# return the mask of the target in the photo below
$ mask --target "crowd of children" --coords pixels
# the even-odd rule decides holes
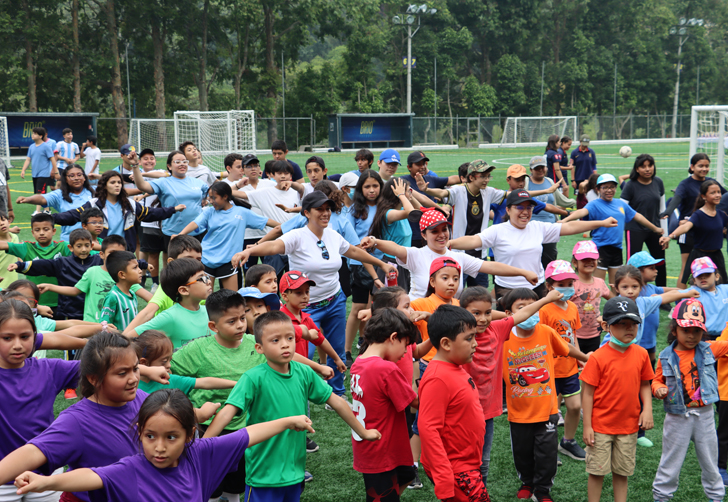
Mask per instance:
[[[662,453],[650,494],[656,502],[673,499],[689,444],[693,442],[706,498],[722,501],[728,481],[728,287],[722,247],[728,216],[720,207],[723,188],[696,168],[705,158],[691,158],[691,173],[699,182],[691,215],[667,236],[654,216],[642,216],[638,202],[617,197],[618,180],[610,174],[596,175],[596,156],[585,135],[568,158],[572,138],[551,136],[544,156],[530,160],[531,177],[520,164],[507,169],[508,191],[487,187],[495,168],[480,160],[461,165],[458,176],[437,177],[422,151],[408,156],[409,176],[394,178],[401,156],[385,149],[376,167],[370,150],[356,152],[356,170],[330,178],[323,157],[311,156],[302,168],[286,158],[287,146],[278,140],[263,172],[255,155],[228,154],[223,177],[206,168],[195,145],[187,141],[167,157],[167,170],[155,170],[154,151],[122,146],[120,167],[102,172],[93,136],[79,150],[69,129],[54,149],[38,127],[21,176],[31,165],[35,195],[16,200],[39,206],[29,222],[34,242],[19,242],[7,214],[0,210],[0,265],[5,271],[0,299],[0,501],[298,501],[313,475],[306,468],[306,455],[320,450],[312,438],[311,403],[335,412],[351,430],[352,469],[363,476],[364,491],[355,500],[394,502],[429,478],[438,501],[489,502],[496,417],[507,414],[512,460],[520,484],[513,497],[551,502],[562,456],[584,463],[588,481],[583,491],[590,502],[601,501],[605,475],[610,475],[614,501],[628,500],[628,480],[636,471],[637,447],[652,447],[653,398],[663,401]],[[665,258],[637,248],[630,236],[627,264],[622,249],[627,224],[654,247],[689,234],[693,244],[678,284],[691,284],[688,289],[667,288],[661,279]],[[627,184],[655,182],[653,157],[639,156]],[[576,243],[569,257],[557,258],[559,237],[587,231],[593,236]],[[59,393],[79,400],[55,417],[54,404]],[[666,340],[660,340],[660,308],[671,310]],[[48,358],[48,350],[69,351],[67,358]],[[569,171],[578,204],[569,198]],[[582,191],[594,177],[591,199]],[[151,292],[144,288],[147,275],[153,278]],[[60,189],[50,191],[57,174]],[[86,157],[86,170],[75,162]]]

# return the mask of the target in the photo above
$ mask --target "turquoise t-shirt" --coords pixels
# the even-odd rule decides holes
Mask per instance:
[[[124,228],[123,213],[121,205],[119,202],[113,204],[107,200],[106,204],[108,220],[108,230],[107,235],[117,235],[124,236]]]
[[[34,317],[37,332],[52,332],[56,331],[56,321],[36,314]]]
[[[169,337],[173,344],[175,350],[181,347],[192,340],[208,335],[208,324],[209,320],[206,308],[202,306],[195,311],[189,310],[183,307],[179,303],[175,303],[172,307],[164,311],[149,321],[141,325],[136,328],[136,333],[141,334],[145,331],[150,329],[162,331]]]
[[[382,239],[383,240],[391,241],[404,247],[411,247],[412,239],[412,229],[407,219],[406,219],[396,221],[390,224],[385,224]],[[385,215],[385,218],[388,217],[389,213],[393,209],[389,209]],[[395,258],[393,255],[385,255],[391,258]]]
[[[179,389],[187,395],[195,388],[196,378],[172,374],[169,376],[169,384],[167,385],[153,381],[145,382],[142,380],[139,381],[138,388],[143,391],[149,394],[161,389]]]

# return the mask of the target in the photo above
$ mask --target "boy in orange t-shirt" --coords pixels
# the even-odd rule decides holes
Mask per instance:
[[[522,483],[517,495],[518,499],[527,499],[534,496],[537,501],[551,500],[550,492],[557,469],[557,456],[558,438],[557,429],[558,417],[557,394],[553,376],[555,356],[570,356],[585,362],[588,358],[573,345],[568,343],[552,328],[539,323],[539,314],[537,313],[513,328],[513,335],[505,342],[503,350],[503,376],[506,386],[506,395],[514,463]],[[519,288],[511,290],[500,301],[508,316],[539,300],[538,295],[530,289]]]
[[[639,428],[646,430],[653,428],[652,401],[650,382],[654,375],[647,350],[634,343],[641,318],[638,307],[633,300],[620,296],[608,300],[602,316],[611,334],[610,342],[594,352],[585,366],[580,377],[583,384],[583,438],[586,445],[586,470],[589,475],[588,488],[588,502],[600,501],[604,476],[611,471],[615,502],[627,502],[628,477],[634,473],[637,436]],[[640,414],[640,397],[644,408]]]
[[[552,328],[568,343],[578,347],[575,332],[582,326],[577,305],[568,300],[574,295],[574,281],[579,278],[568,261],[556,260],[548,264],[545,273],[546,286],[549,291],[556,290],[563,294],[563,299],[546,305],[539,311],[540,322]],[[575,434],[580,419],[581,403],[581,388],[579,380],[577,360],[571,357],[556,355],[554,363],[554,373],[557,395],[563,395],[567,410],[564,420],[564,432],[563,437],[559,444],[559,452],[575,460],[584,461],[586,455],[584,449],[575,441]]]

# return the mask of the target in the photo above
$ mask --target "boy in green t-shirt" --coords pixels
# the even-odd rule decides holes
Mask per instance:
[[[142,275],[137,258],[133,253],[124,250],[111,252],[105,261],[105,265],[115,284],[104,300],[100,321],[113,324],[122,332],[137,314],[138,310],[137,298],[131,288],[140,284]]]
[[[97,207],[93,207],[81,214],[81,223],[82,227],[90,232],[93,238],[92,242],[94,245],[92,254],[99,251],[104,239],[98,235],[104,230],[104,224],[105,220],[103,212]],[[98,242],[98,246],[94,243]]]
[[[308,400],[318,404],[329,404],[361,438],[372,441],[381,439],[381,435],[376,429],[368,430],[357,420],[346,401],[332,392],[330,387],[309,368],[292,360],[295,353],[295,337],[293,324],[285,313],[278,311],[270,311],[258,317],[255,322],[254,331],[256,352],[265,356],[267,362],[245,372],[233,389],[225,405],[217,414],[205,433],[205,438],[219,435],[235,416],[242,413],[248,413],[247,425],[251,425],[297,414],[306,414]],[[305,470],[306,450],[305,432],[286,431],[272,439],[247,449],[245,455],[246,479],[250,499],[269,500],[274,493],[278,499],[299,500]]]
[[[56,231],[52,214],[39,213],[32,216],[31,221],[31,231],[36,242],[15,243],[0,241],[0,249],[25,261],[29,261],[37,259],[55,259],[61,256],[68,256],[72,254],[67,242],[63,241],[52,241]],[[49,291],[42,294],[40,300],[41,304],[50,307],[56,307],[58,303],[58,297],[55,292]],[[36,284],[48,283],[57,285],[57,278],[48,276],[30,276],[29,280]]]
[[[149,321],[135,328],[129,325],[123,334],[128,337],[136,337],[148,329],[161,330],[172,340],[175,350],[194,339],[207,335],[209,318],[205,309],[200,307],[200,303],[208,298],[212,290],[212,282],[209,276],[205,274],[203,264],[199,261],[187,257],[170,262],[161,272],[161,289],[175,302],[173,306]]]
[[[102,242],[100,256],[104,261],[103,265],[90,267],[82,276],[75,286],[61,286],[49,283],[40,284],[39,288],[43,291],[51,291],[66,296],[77,296],[81,294],[85,294],[83,320],[90,322],[101,322],[101,313],[105,299],[114,286],[114,282],[106,266],[106,260],[109,254],[115,251],[126,251],[126,242],[124,238],[118,235],[109,235]],[[131,287],[131,292],[148,302],[153,296],[138,284]]]

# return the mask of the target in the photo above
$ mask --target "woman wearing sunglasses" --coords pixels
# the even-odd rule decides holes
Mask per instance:
[[[341,290],[338,272],[342,265],[341,256],[379,267],[386,274],[397,271],[395,267],[376,258],[361,249],[351,245],[338,233],[329,227],[331,212],[336,205],[320,191],[315,191],[302,198],[302,214],[309,220],[305,227],[285,233],[280,239],[259,244],[236,254],[232,260],[233,267],[244,264],[250,256],[267,256],[277,254],[288,254],[290,269],[304,272],[315,284],[311,285],[309,306],[305,311],[322,330],[325,336],[340,357],[345,360],[344,348],[346,317],[346,297]],[[337,395],[343,395],[345,391],[343,383],[344,375],[335,371],[335,376],[328,381]],[[326,363],[335,370],[336,366],[330,357]]]
[[[544,297],[547,292],[544,285],[545,275],[541,260],[544,243],[559,242],[560,236],[577,234],[604,227],[617,227],[617,220],[611,217],[604,220],[550,224],[531,220],[535,201],[525,189],[511,191],[506,200],[507,221],[501,224],[495,225],[476,235],[466,236],[450,241],[451,248],[465,250],[482,248],[492,248],[496,262],[511,265],[537,274],[538,280],[532,283],[521,277],[507,277],[495,275],[495,293],[498,300],[511,290],[517,288],[526,288],[534,290],[540,297]]]

